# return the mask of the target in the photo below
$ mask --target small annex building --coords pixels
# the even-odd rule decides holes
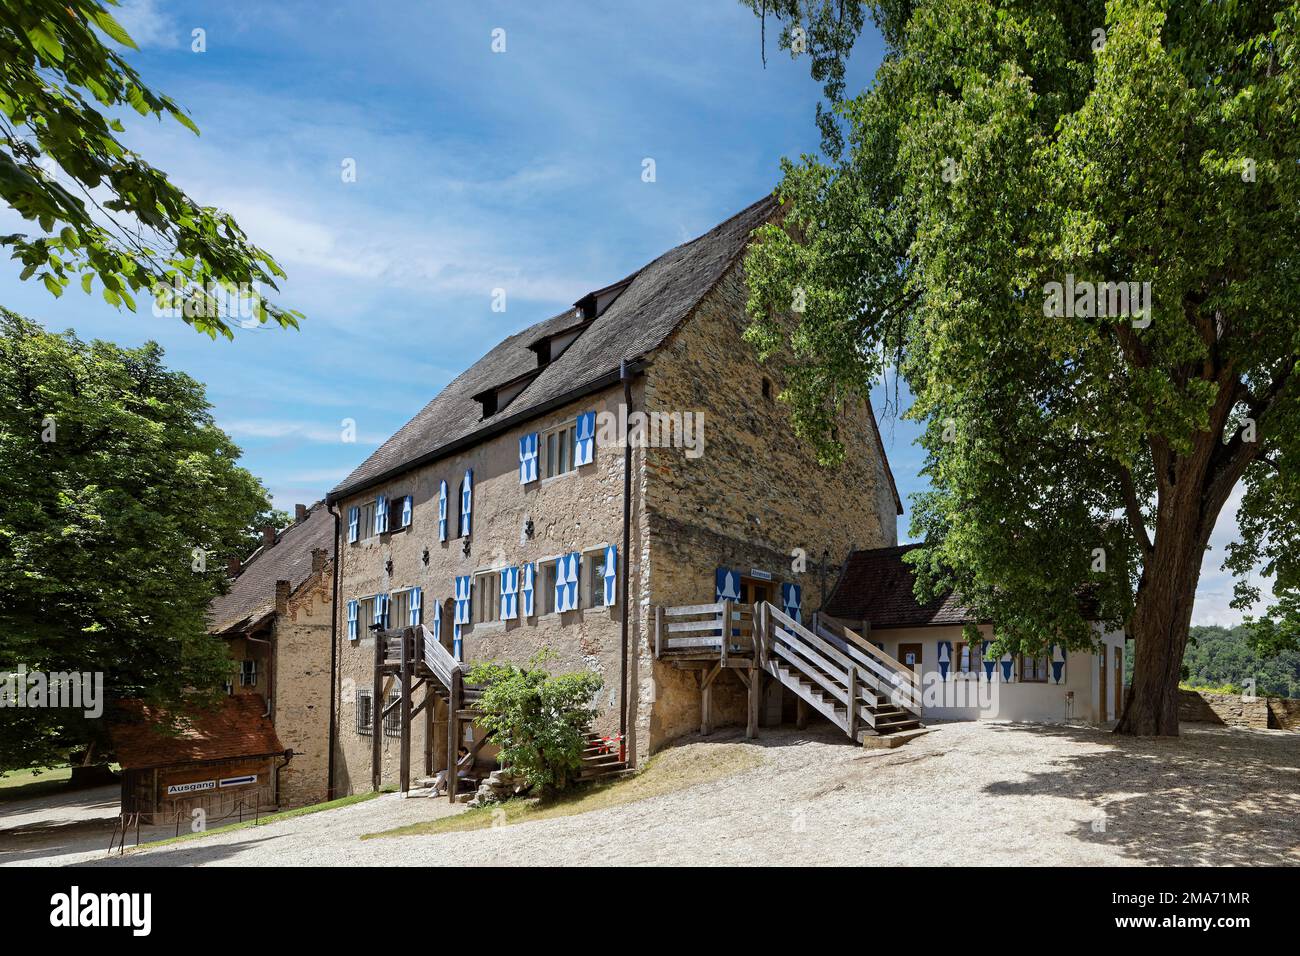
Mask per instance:
[[[121,813],[139,816],[146,825],[189,824],[194,810],[203,809],[209,826],[221,821],[275,809],[279,803],[279,775],[294,754],[282,745],[265,711],[265,700],[252,694],[224,697],[217,707],[180,718],[179,734],[167,734],[159,728],[167,723],[167,714],[136,699],[119,702],[109,731],[116,757],[121,766]]]

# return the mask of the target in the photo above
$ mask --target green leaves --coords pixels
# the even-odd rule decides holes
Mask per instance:
[[[186,280],[202,289],[228,285],[276,292],[284,271],[269,254],[251,243],[231,216],[210,207],[202,207],[116,138],[124,124],[103,114],[91,102],[109,111],[128,106],[141,116],[168,116],[198,135],[194,121],[169,98],[151,90],[131,66],[102,41],[104,36],[127,48],[136,45],[98,0],[68,0],[53,5],[29,0],[0,0],[0,106],[8,122],[0,124],[0,199],[39,230],[39,236],[21,233],[0,237],[29,278],[43,267],[57,282],[41,279],[52,294],[59,295],[73,273],[94,273],[103,281],[106,301],[131,305],[134,295],[167,281],[179,261]],[[201,333],[233,337],[230,316],[220,313],[190,322]],[[296,327],[302,315],[267,300],[264,319],[283,327]],[[56,240],[64,256],[56,262],[49,253]],[[106,193],[107,199],[84,199]]]

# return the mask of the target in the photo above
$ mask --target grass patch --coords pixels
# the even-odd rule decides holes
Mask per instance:
[[[738,744],[697,743],[667,750],[650,759],[643,770],[635,776],[578,787],[547,799],[516,799],[492,806],[471,809],[462,813],[366,835],[362,839],[469,831],[490,828],[504,815],[504,824],[508,825],[573,815],[624,805],[722,779],[760,766],[765,760],[755,747]]]
[[[0,772],[0,802],[23,800],[67,791],[70,792],[72,770],[70,766],[20,769]],[[117,764],[110,764],[112,770],[121,770]]]
[[[247,820],[209,829],[201,832],[187,833],[155,841],[141,843],[136,847],[128,848],[128,852],[143,848],[152,849],[157,847],[200,839],[216,834],[223,833],[260,826],[367,801],[389,791],[356,794],[325,802],[265,815],[255,820]]]

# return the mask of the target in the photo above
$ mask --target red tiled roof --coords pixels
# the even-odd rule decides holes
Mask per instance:
[[[842,574],[826,604],[827,613],[850,622],[868,620],[873,629],[963,624],[977,620],[952,592],[921,605],[914,595],[915,576],[910,566],[903,561],[904,554],[922,545],[910,544],[888,548],[854,551],[849,556]]]
[[[118,761],[124,769],[143,769],[191,762],[268,755],[286,751],[269,718],[265,717],[266,703],[259,694],[227,696],[214,710],[198,710],[183,719],[183,728],[178,736],[165,735],[156,728],[166,714],[137,699],[118,702],[118,714],[109,730]]]

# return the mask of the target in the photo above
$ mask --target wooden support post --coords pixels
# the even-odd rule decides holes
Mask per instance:
[[[385,654],[384,640],[381,632],[373,631],[375,652],[373,683],[373,693],[371,701],[372,735],[372,790],[377,791],[381,788],[382,768],[382,744],[383,678],[383,665]]]
[[[859,683],[856,665],[849,665],[848,670],[848,689],[847,732],[850,738],[856,742],[859,716],[857,700]]]
[[[400,688],[401,700],[399,709],[401,725],[400,730],[400,788],[403,795],[409,793],[410,783],[411,743],[411,652],[413,640],[413,631],[408,628],[402,632],[400,660]]]
[[[806,728],[807,724],[809,707],[806,701],[801,697],[796,697],[796,727],[801,730]]]
[[[748,670],[748,718],[746,735],[748,739],[756,738],[760,712],[761,672],[754,662]]]
[[[732,619],[733,603],[728,599],[722,600],[722,625],[721,634],[720,657],[722,667],[727,667],[728,647],[732,631]]]
[[[655,623],[655,654],[656,658],[662,657],[663,647],[663,641],[666,628],[665,625],[665,613],[662,605],[654,607]]]
[[[458,778],[457,755],[460,724],[458,713],[460,708],[462,692],[462,675],[457,667],[452,673],[448,697],[447,781],[449,800],[454,803],[458,793]]]
[[[702,672],[701,677],[701,735],[706,736],[712,733],[713,728],[712,719],[712,693],[713,685],[722,668],[721,661],[706,672]]]
[[[425,695],[423,708],[424,716],[424,775],[428,777],[433,775],[434,735],[434,712],[437,698],[434,692],[433,682],[430,678],[424,682]]]

